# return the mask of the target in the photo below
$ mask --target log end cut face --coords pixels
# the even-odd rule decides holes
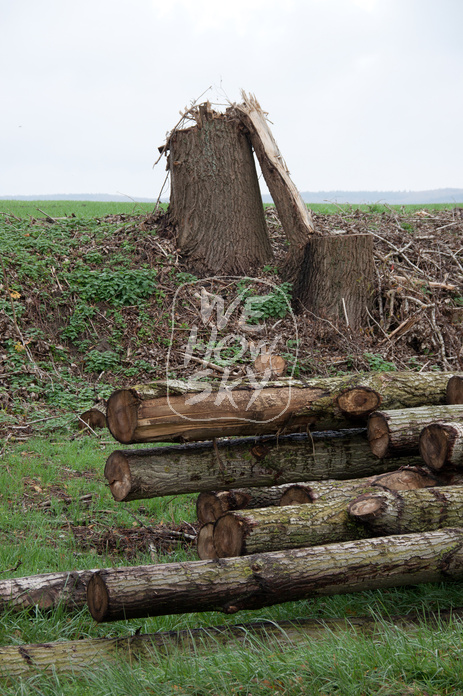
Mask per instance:
[[[201,560],[215,559],[218,557],[215,549],[213,537],[214,527],[214,522],[209,522],[200,528],[197,538],[197,551],[198,555]]]
[[[308,487],[294,485],[287,489],[282,495],[280,501],[278,505],[283,506],[305,504],[313,502],[313,498]]]
[[[463,404],[463,377],[455,375],[450,378],[447,384],[446,393],[446,404],[452,405]]]
[[[105,465],[104,476],[108,481],[111,492],[115,500],[118,502],[124,501],[130,492],[132,487],[132,480],[129,463],[123,452],[119,451],[114,451],[109,457]]]
[[[376,456],[381,459],[385,457],[389,446],[390,436],[388,425],[386,420],[380,412],[370,415],[367,426],[367,435],[371,451]]]
[[[337,401],[339,407],[342,412],[352,417],[366,417],[380,407],[381,397],[375,390],[367,387],[356,387],[347,389],[338,396]]]
[[[109,596],[104,582],[98,573],[94,573],[90,579],[87,586],[87,601],[90,613],[95,621],[100,622],[104,620],[108,610],[109,604]]]
[[[245,551],[244,537],[245,537],[242,521],[238,519],[230,512],[218,519],[214,526],[214,546],[218,558],[234,557],[244,555]]]
[[[138,422],[138,408],[140,401],[135,391],[131,389],[122,389],[112,393],[107,404],[107,411],[106,415],[108,428],[115,439],[124,444],[129,444],[134,442],[134,435]]]
[[[367,494],[361,496],[351,503],[348,509],[350,515],[363,521],[369,521],[374,519],[380,515],[384,507],[383,499],[379,496],[370,496]]]
[[[419,449],[420,455],[428,466],[434,470],[438,470],[442,468],[446,462],[449,445],[449,435],[446,429],[439,424],[432,424],[425,427],[420,434],[419,445]]]

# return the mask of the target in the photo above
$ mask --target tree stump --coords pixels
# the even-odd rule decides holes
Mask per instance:
[[[273,258],[265,221],[263,207],[251,145],[239,119],[230,115],[213,112],[208,104],[199,106],[196,126],[182,130],[174,130],[167,144],[169,151],[168,166],[171,176],[171,193],[168,214],[176,229],[178,247],[188,261],[190,269],[198,274],[242,275],[250,272]]]
[[[307,243],[299,275],[294,284],[293,299],[296,311],[306,308],[316,316],[344,325],[355,331],[364,326],[367,315],[367,309],[372,306],[374,283],[373,241],[372,235],[356,234],[352,235],[312,236]]]

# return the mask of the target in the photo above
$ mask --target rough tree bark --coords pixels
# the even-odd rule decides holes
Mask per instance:
[[[307,309],[314,315],[348,327],[355,331],[365,325],[366,318],[373,301],[374,279],[373,241],[372,235],[340,235],[311,237],[306,246],[301,267],[293,289],[293,300],[296,311]]]
[[[365,528],[352,522],[348,513],[349,497],[310,505],[298,505],[279,507],[271,507],[229,512],[220,517],[214,525],[213,536],[213,547],[219,558],[242,556],[257,553],[314,546],[324,544],[359,539],[370,536]]]
[[[398,492],[385,490],[366,493],[350,503],[349,512],[354,519],[364,522],[369,530],[377,535],[397,534],[432,531],[444,527],[463,527],[463,486],[448,486],[443,487]]]
[[[259,487],[313,480],[354,478],[378,474],[397,469],[397,459],[379,460],[372,456],[365,436],[345,431],[328,437],[322,433],[257,439],[249,438],[209,443],[181,445],[144,450],[115,451],[108,457],[104,472],[114,499],[120,502],[176,494],[231,489],[241,486]],[[416,465],[421,463],[419,456],[401,461],[402,465]]]
[[[108,569],[97,572],[89,581],[87,593],[88,605],[93,618],[100,622],[188,612],[221,611],[230,614],[242,609],[255,609],[280,603],[317,596],[448,580],[463,580],[463,529],[442,529],[433,532],[385,537],[227,559],[198,561]]]
[[[379,458],[417,454],[419,450],[419,439],[422,429],[431,423],[448,421],[463,422],[463,405],[453,405],[449,406],[425,406],[413,409],[401,409],[375,412],[369,417],[367,429],[369,441],[372,453]]]
[[[205,390],[205,383],[194,383],[175,381],[155,383],[151,385],[138,385],[132,389],[116,390],[108,400],[107,413],[108,426],[115,439],[125,444],[139,442],[200,440],[231,435],[259,434],[284,429],[290,432],[306,431],[307,426],[317,425],[319,429],[349,427],[353,418],[365,418],[381,402],[382,408],[394,409],[444,403],[449,374],[403,372],[399,373],[364,373],[332,378],[311,378],[302,382],[295,380],[282,380],[269,384],[254,401],[250,412],[245,410],[255,393],[243,379],[242,388],[232,390],[233,403],[228,397],[217,404],[217,391],[221,385],[211,385],[212,393],[194,404],[194,395]],[[243,415],[260,421],[275,417],[270,423],[242,421]]]
[[[252,509],[275,506],[306,504],[318,501],[330,501],[335,499],[352,497],[358,491],[374,486],[378,486],[394,490],[407,490],[438,485],[438,480],[423,470],[408,468],[380,475],[343,481],[335,480],[301,482],[297,484],[285,484],[271,487],[234,489],[227,491],[204,492],[199,495],[196,504],[197,520],[202,524],[214,522],[227,512],[235,510]]]
[[[189,268],[198,274],[246,274],[272,259],[272,252],[264,217],[263,206],[251,146],[239,119],[230,115],[213,112],[207,104],[202,104],[196,113],[197,125],[184,130],[174,130],[166,144],[169,151],[168,166],[171,176],[171,192],[168,214],[176,229],[178,247],[188,262]]]
[[[444,465],[451,466],[463,467],[463,422],[457,423],[435,423],[423,428],[419,437],[419,452],[426,464],[434,470],[440,470]]]
[[[83,570],[85,571],[62,572],[48,573],[2,580],[0,582],[0,609],[4,609],[19,611],[37,606],[42,609],[47,609],[60,606],[66,609],[79,609],[86,605],[86,583],[95,570]]]

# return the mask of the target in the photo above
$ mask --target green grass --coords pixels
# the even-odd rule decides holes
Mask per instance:
[[[187,655],[177,650],[134,665],[122,664],[74,677],[34,675],[5,684],[1,694],[158,694],[322,694],[425,694],[463,694],[463,663],[460,658],[463,633],[462,625],[444,626],[437,632],[425,626],[412,636],[386,624],[373,636],[364,636],[347,631],[340,634],[327,632],[325,638],[292,646],[277,646],[255,639],[246,648],[223,646]],[[56,437],[38,438],[9,446],[0,473],[0,566],[3,578],[55,571],[151,563],[148,551],[128,559],[124,552],[97,554],[94,549],[81,549],[70,529],[74,526],[92,526],[95,531],[171,522],[194,521],[195,495],[136,501],[126,504],[115,503],[103,478],[104,461],[117,444],[104,444],[92,436],[71,440]],[[256,611],[242,611],[230,617],[217,612],[181,614],[98,625],[91,618],[87,608],[70,614],[60,609],[19,613],[5,612],[0,616],[0,645],[6,645],[128,635],[139,629],[142,633],[248,622],[263,619],[274,621],[308,617],[323,619],[366,615],[385,618],[398,613],[444,609],[463,604],[462,584],[439,584],[366,592],[282,604]],[[195,552],[176,549],[158,556],[159,563],[196,559]],[[90,508],[79,503],[80,495],[93,494]],[[73,501],[66,506],[60,501],[57,491],[65,492]],[[39,504],[49,498],[53,503],[47,511]]]
[[[24,218],[31,216],[37,218],[44,217],[44,213],[54,218],[73,215],[79,218],[102,217],[106,215],[127,214],[145,214],[154,210],[154,203],[116,202],[77,201],[55,200],[23,201],[13,200],[0,200],[0,211],[17,217]]]

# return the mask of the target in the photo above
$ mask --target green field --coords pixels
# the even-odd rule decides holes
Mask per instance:
[[[0,212],[7,213],[23,218],[28,217],[44,217],[44,214],[54,217],[73,215],[77,217],[99,217],[111,214],[145,214],[152,211],[155,203],[117,202],[69,201],[58,200],[42,201],[32,201],[0,200]],[[386,206],[381,204],[361,205],[336,205],[327,203],[309,205],[310,209],[317,213],[322,214],[336,213],[340,210],[356,209],[366,212],[372,212],[377,213],[386,212],[392,208],[398,211],[402,210],[411,213],[424,207],[428,210],[437,210],[450,209],[454,206],[450,204],[438,204],[430,206],[411,205],[403,206]],[[164,208],[167,204],[162,204]]]

